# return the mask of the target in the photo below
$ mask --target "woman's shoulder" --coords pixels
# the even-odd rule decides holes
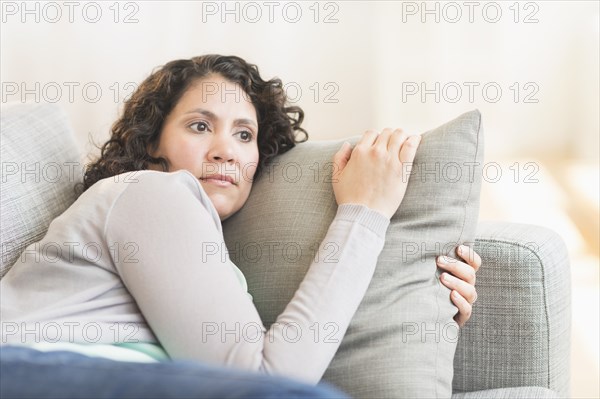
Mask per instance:
[[[143,196],[173,195],[178,192],[190,192],[203,200],[207,197],[199,182],[190,171],[182,170],[171,172],[165,172],[150,170],[140,170],[127,172],[99,180],[79,196],[70,208],[79,212],[87,210],[92,211],[98,215],[109,210],[126,192],[128,196],[139,197],[140,205],[143,205]]]
[[[188,198],[200,203],[218,218],[218,214],[208,195],[197,178],[189,170],[179,170],[171,172],[166,172],[150,170],[142,170],[122,173],[99,181],[83,193],[96,202],[103,197],[108,207],[112,207],[121,198],[127,197],[137,202],[142,206],[147,205],[149,197],[175,206],[179,203],[186,202]]]
[[[148,199],[152,198],[158,201],[175,206],[180,203],[189,201],[198,202],[218,218],[218,214],[208,195],[197,178],[188,170],[179,170],[171,172],[166,172],[150,170],[140,170],[127,172],[100,180],[83,192],[72,206],[77,209],[90,209],[98,213],[109,212],[112,207],[126,197],[142,206],[148,205]]]
[[[171,172],[166,172],[147,170],[134,172],[129,172],[115,176],[107,181],[100,181],[96,193],[92,192],[92,196],[104,190],[113,190],[113,195],[107,195],[107,217],[112,217],[115,208],[146,208],[146,212],[159,212],[166,207],[191,210],[201,207],[207,210],[220,230],[220,219],[217,211],[208,195],[197,178],[188,170],[179,170]]]
[[[120,193],[130,188],[155,186],[162,189],[171,189],[175,186],[182,184],[193,190],[203,190],[200,183],[191,172],[184,170],[180,170],[172,172],[166,172],[151,170],[138,170],[126,172],[106,178],[100,180],[90,187],[84,194],[88,192],[94,196],[106,194],[111,192]]]
[[[114,209],[125,201],[126,205],[138,208],[147,208],[149,213],[155,209],[154,205],[179,207],[181,203],[194,203],[205,207],[215,219],[215,223],[219,222],[218,214],[200,184],[191,172],[183,170],[174,172],[163,172],[147,170],[128,172],[98,181],[83,193],[79,197],[73,204],[51,222],[47,234],[53,237],[55,241],[65,240],[74,241],[97,242],[102,239],[106,225]]]

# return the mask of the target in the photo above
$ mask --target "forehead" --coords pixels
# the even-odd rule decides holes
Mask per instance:
[[[230,81],[224,78],[220,75],[213,74],[197,80],[193,82],[180,99],[176,107],[181,112],[187,112],[194,108],[203,107],[210,107],[215,114],[219,115],[219,112],[226,113],[235,113],[237,117],[241,117],[250,118],[256,120],[256,110],[249,97],[239,84]]]

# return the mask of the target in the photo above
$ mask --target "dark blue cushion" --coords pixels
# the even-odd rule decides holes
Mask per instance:
[[[139,363],[115,361],[107,359],[87,356],[72,352],[64,351],[43,352],[24,347],[12,346],[1,346],[0,351],[0,397],[57,398],[242,398],[347,398],[349,397],[326,383],[313,386],[298,382],[290,379],[212,366],[193,361],[178,361],[155,363]]]

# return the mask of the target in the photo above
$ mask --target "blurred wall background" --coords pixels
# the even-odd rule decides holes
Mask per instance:
[[[109,125],[115,120],[122,99],[133,90],[131,83],[140,83],[154,68],[174,59],[209,53],[236,54],[258,65],[264,77],[278,76],[286,83],[290,97],[307,112],[306,124],[313,139],[325,139],[357,134],[370,127],[400,126],[415,132],[426,131],[467,110],[478,107],[483,114],[487,135],[486,153],[490,159],[501,156],[574,157],[597,162],[599,142],[598,99],[598,1],[479,2],[369,2],[365,1],[305,2],[214,2],[172,1],[76,2],[2,1],[2,101],[37,100],[57,101],[68,109],[81,145],[87,145],[89,133],[97,140],[107,139]]]
[[[67,110],[83,154],[98,154],[89,142],[103,143],[109,136],[109,128],[121,110],[123,100],[153,69],[169,61],[207,53],[236,54],[259,66],[263,78],[281,77],[292,101],[306,111],[305,125],[312,141],[358,135],[368,128],[401,127],[413,133],[423,133],[474,107],[482,112],[485,131],[486,162],[499,164],[503,179],[488,176],[484,183],[480,218],[544,225],[562,234],[572,254],[574,324],[573,397],[598,397],[598,308],[599,98],[599,1],[379,1],[263,1],[249,2],[227,1],[82,1],[60,2],[34,1],[1,1],[1,102],[57,102]]]

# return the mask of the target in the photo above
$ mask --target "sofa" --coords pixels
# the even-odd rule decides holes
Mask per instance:
[[[568,252],[564,242],[557,233],[540,226],[500,222],[478,222],[473,247],[481,256],[483,265],[477,274],[478,301],[473,305],[472,317],[460,332],[454,358],[454,374],[452,380],[452,398],[545,398],[570,397],[570,340],[571,320],[570,269]],[[1,123],[2,188],[1,193],[1,238],[2,262],[0,266],[0,278],[7,272],[20,254],[28,245],[42,238],[51,220],[63,212],[77,197],[73,186],[82,180],[83,154],[77,145],[65,111],[55,104],[16,104],[2,104]]]

